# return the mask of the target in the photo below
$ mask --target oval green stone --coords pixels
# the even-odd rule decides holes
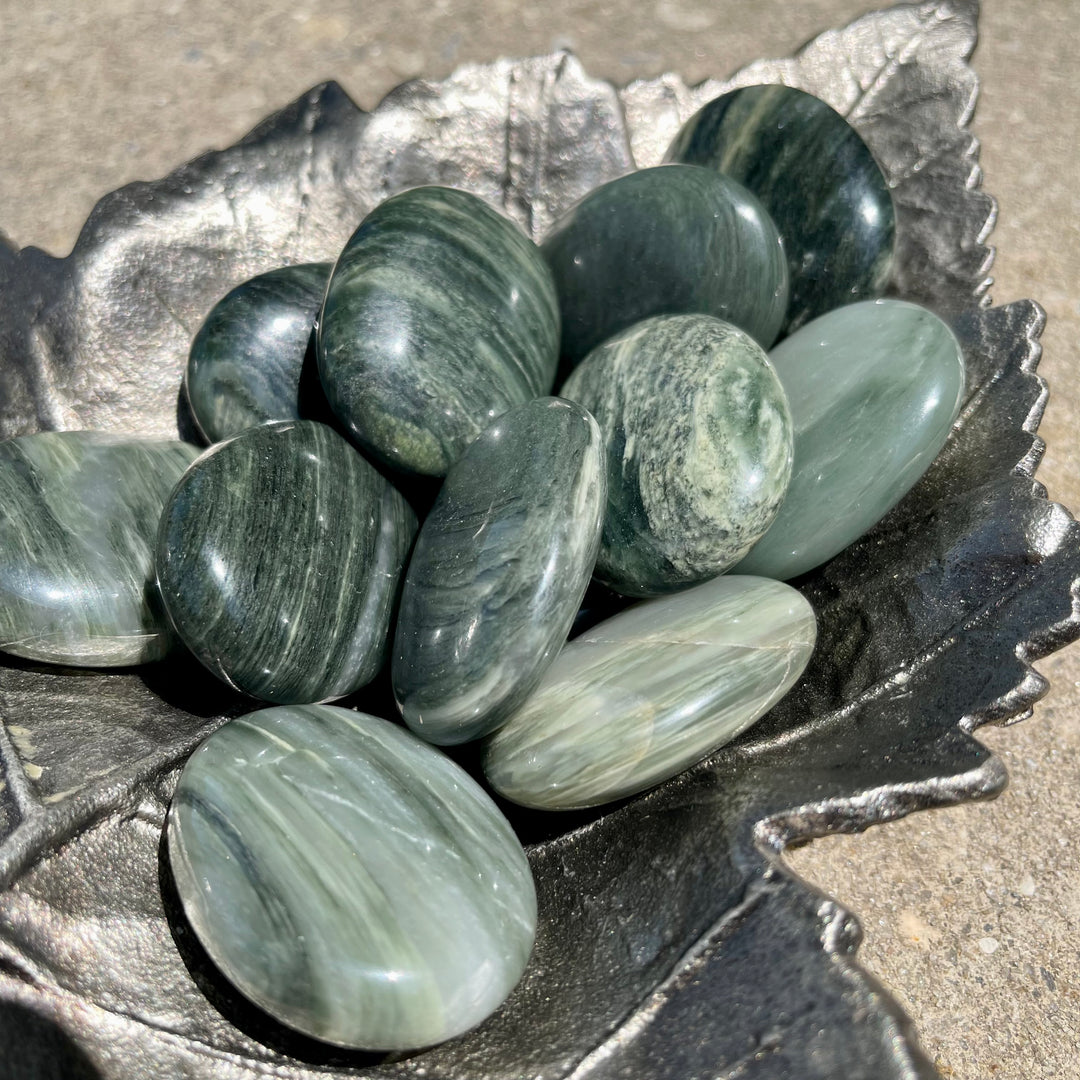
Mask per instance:
[[[413,189],[385,201],[369,214],[346,245],[331,276],[318,327],[318,362],[322,382],[332,409],[363,447],[392,468],[440,477],[489,423],[512,405],[549,393],[555,376],[560,318],[551,275],[535,245],[518,227],[475,196],[453,189],[433,186]]]
[[[803,91],[782,84],[742,87],[711,101],[685,123],[668,151],[667,160],[713,168],[746,186],[759,199],[778,227],[788,261],[791,294],[784,331],[789,333],[814,318],[844,304],[881,295],[888,280],[894,258],[895,212],[887,181],[866,144],[847,120],[823,101]]]
[[[558,810],[596,806],[646,789],[679,772],[737,736],[772,707],[796,682],[812,656],[817,622],[809,604],[797,591],[779,582],[753,577],[724,576],[679,594],[637,604],[570,641],[526,704],[487,742],[483,770],[494,789],[512,801],[539,809]]]
[[[487,429],[452,467],[420,531],[408,570],[399,611],[392,670],[395,695],[410,729],[437,744],[461,743],[493,731],[522,703],[565,642],[594,568],[606,496],[600,431],[594,419],[576,403],[547,397],[512,408]]]
[[[161,658],[175,642],[154,582],[154,547],[162,506],[183,472],[200,450],[181,442],[142,441],[100,432],[73,431],[30,434],[0,444],[0,650],[31,659],[74,666],[107,667],[137,664]]]
[[[735,181],[712,170],[690,165],[668,165],[634,172],[597,188],[559,219],[541,246],[554,275],[562,317],[562,365],[565,373],[609,337],[646,318],[662,314],[705,313],[735,324],[766,348],[776,339],[788,304],[787,264],[775,225],[756,197]]]
[[[205,452],[179,482],[163,512],[157,554],[158,579],[169,616],[185,644],[209,669],[233,687],[252,696],[281,704],[307,703],[341,697],[370,682],[381,666],[398,585],[417,522],[405,500],[348,442],[329,427],[305,420],[252,427]]]
[[[181,902],[198,939],[222,972],[241,992],[282,1023],[328,1043],[355,1048],[402,1050],[426,1046],[458,1035],[491,1014],[515,986],[528,960],[536,927],[536,897],[529,864],[511,828],[487,795],[460,767],[404,729],[374,717],[331,706],[269,708],[227,723],[202,744],[184,767],[166,824],[169,860]]]
[[[300,418],[300,388],[305,356],[332,266],[318,262],[281,268],[256,276],[233,289],[214,306],[193,340],[184,383],[194,419],[208,441],[220,441],[251,426],[271,421]]]
[[[780,343],[769,355],[788,395],[794,427],[795,464],[785,501],[771,527],[738,565],[738,571],[785,579],[795,577],[830,559],[877,523],[917,482],[941,450],[962,404],[965,385],[964,356],[950,328],[930,311],[902,300],[878,300],[849,305],[814,320]]]
[[[655,595],[680,589],[722,573],[744,555],[771,523],[784,497],[792,462],[791,422],[784,392],[763,350],[747,334],[729,324],[705,315],[657,316],[620,333],[590,354],[565,383],[561,393],[592,411],[604,434],[608,500],[595,577],[626,595]]]

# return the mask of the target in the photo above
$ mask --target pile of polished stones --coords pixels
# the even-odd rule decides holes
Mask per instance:
[[[0,582],[0,632],[7,652],[53,663],[102,667],[154,661],[181,644],[234,690],[271,705],[223,725],[193,754],[180,779],[167,824],[169,860],[186,916],[210,956],[245,995],[285,1025],[339,1046],[394,1050],[428,1045],[465,1032],[497,1009],[526,969],[537,923],[536,895],[525,852],[490,795],[440,747],[481,739],[484,779],[505,800],[546,811],[592,807],[642,791],[685,769],[753,724],[798,680],[814,650],[815,613],[789,581],[829,559],[876,523],[910,489],[942,447],[964,395],[963,355],[952,333],[931,311],[881,296],[893,261],[895,226],[889,187],[868,149],[841,116],[801,91],[773,86],[739,89],[707,105],[680,130],[664,164],[602,185],[566,213],[539,246],[481,199],[460,190],[425,186],[389,197],[363,220],[335,263],[283,267],[239,285],[214,307],[192,344],[186,398],[210,449],[78,431],[25,436],[0,446],[6,573]],[[387,670],[403,722],[325,703],[349,697]]]

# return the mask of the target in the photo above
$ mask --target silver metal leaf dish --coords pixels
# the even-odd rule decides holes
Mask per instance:
[[[985,294],[995,204],[981,192],[976,143],[966,129],[978,87],[967,61],[976,40],[976,4],[959,0],[879,11],[816,39],[790,59],[757,62],[726,81],[688,87],[674,74],[619,89],[589,77],[570,54],[465,67],[443,82],[411,81],[365,114],[333,83],[316,87],[228,150],[207,154],[154,183],[132,184],[100,201],[67,259],[0,244],[0,435],[79,427],[189,435],[177,391],[191,335],[215,300],[244,278],[283,263],[332,258],[364,214],[386,195],[421,182],[456,184],[491,200],[540,237],[557,214],[598,183],[657,161],[679,124],[703,102],[736,85],[779,80],[816,93],[848,116],[872,148],[895,187],[900,249],[892,292],[934,308],[954,325],[967,354],[970,394],[945,450],[920,484],[873,532],[799,583],[820,616],[820,645],[795,692],[740,740],[656,790],[599,815],[569,817],[511,814],[530,847],[540,897],[540,935],[525,979],[502,1009],[479,1029],[436,1049],[391,1059],[347,1053],[292,1035],[246,1003],[214,972],[179,913],[159,839],[176,772],[194,746],[227,717],[248,709],[183,658],[116,674],[60,670],[9,660],[0,665],[0,1042],[17,1077],[216,1078],[351,1076],[466,1078],[907,1078],[936,1076],[896,1003],[854,961],[860,933],[854,916],[789,873],[780,859],[785,845],[829,832],[854,830],[919,809],[997,794],[1006,781],[1004,766],[971,736],[977,725],[1022,717],[1046,687],[1028,663],[1080,635],[1074,596],[1080,575],[1080,529],[1033,478],[1043,447],[1036,433],[1047,391],[1035,372],[1043,314],[1033,301],[992,308]],[[355,704],[385,709],[375,690]]]

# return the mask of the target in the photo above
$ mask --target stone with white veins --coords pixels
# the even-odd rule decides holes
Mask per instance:
[[[530,954],[536,926],[536,896],[528,861],[509,824],[486,793],[456,763],[394,723],[329,705],[269,708],[237,719],[217,730],[189,759],[178,784],[166,825],[169,859],[180,899],[198,939],[227,978],[255,1003],[280,1021],[312,1037],[345,1047],[387,1050],[413,1049],[450,1038],[477,1024],[497,1008],[520,978]]]
[[[681,589],[720,574],[740,559],[766,530],[782,504],[792,465],[792,428],[787,398],[765,353],[750,336],[734,326],[708,315],[680,315],[649,318],[618,334],[593,351],[564,384],[561,393],[592,411],[605,437],[608,501],[596,573],[598,580],[625,595],[656,595]]]

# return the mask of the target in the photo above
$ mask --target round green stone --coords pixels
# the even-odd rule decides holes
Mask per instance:
[[[688,165],[667,165],[627,174],[594,190],[558,220],[541,247],[555,278],[562,315],[562,370],[566,372],[609,337],[650,316],[702,312],[737,325],[767,349],[776,340],[788,303],[787,265],[776,227],[756,197],[737,182],[712,170]]]
[[[168,614],[185,644],[214,673],[244,694],[281,704],[309,703],[341,697],[371,681],[381,665],[398,584],[417,523],[405,500],[347,441],[330,428],[309,420],[253,427],[205,452],[183,476],[164,509],[157,549],[158,580]]]
[[[0,650],[30,659],[75,666],[112,667],[143,663],[161,658],[175,642],[154,581],[154,545],[163,505],[180,476],[200,451],[182,442],[138,440],[101,432],[71,431],[32,434],[0,442]]]
[[[706,315],[681,315],[650,318],[620,333],[591,353],[564,384],[561,394],[580,403],[595,416],[605,439],[608,501],[595,577],[618,592],[642,596],[671,592],[718,575],[738,561],[770,525],[783,500],[792,466],[792,425],[786,396],[765,353],[749,336],[732,325]]]
[[[331,269],[327,262],[284,267],[256,276],[233,289],[213,307],[192,343],[185,379],[185,388],[195,421],[209,442],[220,441],[251,426],[271,421],[300,418],[300,386],[306,352]]]
[[[537,913],[533,878],[521,844],[488,795],[458,765],[402,728],[381,719],[329,705],[265,709],[225,724],[192,755],[180,778],[166,825],[169,861],[184,910],[207,954],[238,989],[276,1019],[309,1036],[347,1048],[409,1050],[452,1038],[479,1023],[499,1006],[520,978],[532,949]]]
[[[320,376],[332,409],[364,448],[392,468],[440,477],[484,428],[509,407],[549,392],[555,376],[560,318],[551,274],[536,247],[517,226],[474,195],[453,189],[433,186],[413,189],[387,200],[370,213],[346,245],[333,271],[319,321],[317,339]]]
[[[736,89],[708,103],[683,126],[667,153],[667,160],[712,168],[750,189],[772,217],[781,235],[788,260],[791,293],[785,325],[786,334],[837,306],[881,295],[887,283],[894,258],[895,212],[888,183],[868,147],[845,118],[815,96],[784,85],[760,85]]]

